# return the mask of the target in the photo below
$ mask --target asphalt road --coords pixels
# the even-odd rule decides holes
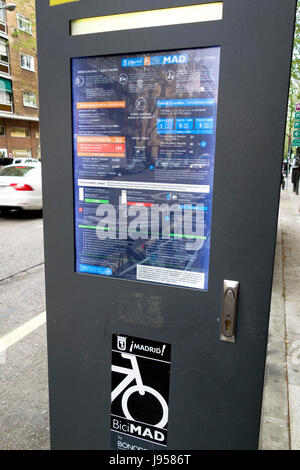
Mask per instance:
[[[0,450],[41,450],[49,448],[49,427],[48,404],[46,328],[44,324],[22,339],[16,342],[0,356]],[[27,213],[22,214],[12,213],[4,218],[0,212],[0,341],[6,335],[14,331],[45,310],[44,275],[43,240],[43,220],[40,213]]]

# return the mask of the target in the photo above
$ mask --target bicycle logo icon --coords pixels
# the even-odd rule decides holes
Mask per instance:
[[[134,355],[126,353],[121,353],[122,358],[131,361],[131,368],[128,368],[112,365],[112,371],[124,375],[124,379],[115,387],[111,394],[111,402],[113,403],[118,396],[122,394],[121,404],[124,415],[128,420],[135,421],[128,408],[128,402],[130,397],[137,392],[142,396],[143,396],[147,393],[153,396],[160,404],[162,411],[162,416],[160,420],[152,426],[162,429],[168,424],[168,405],[165,399],[158,391],[151,387],[146,385],[143,383],[137,359]],[[127,388],[132,382],[136,384]]]

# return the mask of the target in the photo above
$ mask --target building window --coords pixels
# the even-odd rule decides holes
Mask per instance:
[[[20,60],[21,68],[31,71],[35,71],[34,57],[24,54],[20,54]]]
[[[27,92],[24,92],[23,95],[23,106],[37,108],[37,105],[36,94]]]
[[[1,9],[0,10],[0,21],[6,23],[6,14],[5,10]],[[4,2],[2,1],[0,1],[0,6],[4,6]]]
[[[19,29],[24,32],[32,35],[32,25],[31,21],[22,15],[21,14],[17,14],[17,21],[18,29]]]
[[[30,129],[28,128],[16,127],[12,127],[11,130],[11,136],[14,137],[30,137]]]
[[[12,100],[11,97],[11,93],[5,90],[1,89],[0,90],[0,103],[7,104],[11,104]]]
[[[9,62],[8,51],[8,45],[6,40],[2,38],[0,38],[0,61],[5,62]]]
[[[5,125],[0,125],[0,136],[5,136],[6,134]]]
[[[0,77],[0,110],[3,111],[11,112],[13,111],[12,102],[13,104],[12,91],[12,82],[9,80]]]
[[[9,52],[8,43],[5,39],[0,37],[0,72],[3,73],[9,74],[10,71],[9,66]],[[1,30],[0,33],[1,35]]]
[[[1,36],[3,34],[7,35],[7,26],[6,11],[2,9],[0,9],[0,32]],[[5,3],[2,1],[0,1],[0,6],[4,6]]]

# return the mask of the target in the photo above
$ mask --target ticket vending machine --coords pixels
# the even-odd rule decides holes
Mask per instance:
[[[183,1],[171,0],[38,0],[37,5],[41,139],[42,148],[51,439],[53,449],[171,450],[182,449],[256,449],[258,445],[281,170],[296,0],[263,0]]]

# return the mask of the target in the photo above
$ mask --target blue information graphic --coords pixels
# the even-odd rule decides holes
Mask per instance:
[[[217,119],[220,47],[128,55],[73,58],[72,63],[74,191],[76,271],[83,274],[125,279],[204,290],[208,290],[214,167]]]

